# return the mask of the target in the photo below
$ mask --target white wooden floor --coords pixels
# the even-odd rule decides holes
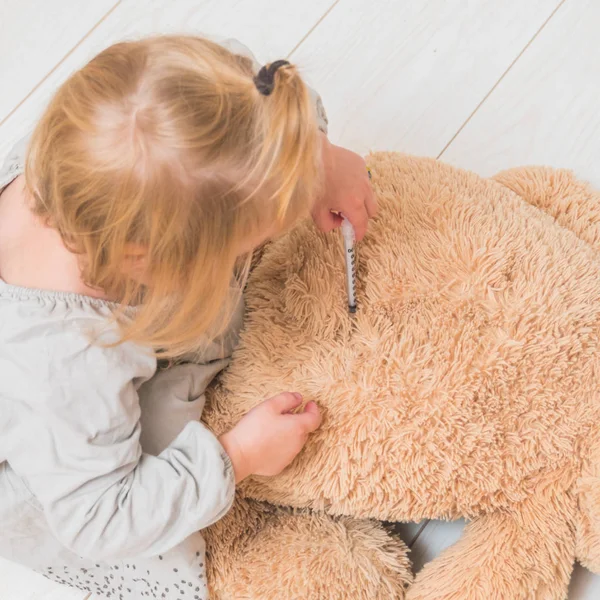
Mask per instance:
[[[543,163],[572,169],[600,187],[600,46],[596,40],[600,22],[599,0],[447,0],[189,0],[0,0],[0,161],[14,141],[27,131],[58,84],[73,70],[106,45],[118,39],[155,32],[192,31],[241,39],[264,61],[288,56],[302,67],[308,80],[320,91],[329,114],[332,140],[362,153],[371,149],[396,150],[437,157],[488,176],[510,166]],[[82,600],[84,596],[58,587],[12,564],[0,562],[0,600]],[[407,539],[414,540],[412,557],[417,569],[458,538],[463,524],[432,523],[405,527]],[[568,597],[575,600],[600,598],[600,579],[578,568]]]

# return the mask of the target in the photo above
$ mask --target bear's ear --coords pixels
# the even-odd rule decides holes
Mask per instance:
[[[572,178],[572,174],[567,171],[560,171],[548,167],[538,166],[527,166],[523,167],[518,167],[502,171],[491,178],[493,180],[507,188],[518,195],[528,203],[550,214],[551,195],[557,191],[553,190],[556,180],[566,176]]]
[[[492,179],[518,195],[525,201],[546,213],[563,227],[570,230],[581,239],[589,244],[596,250],[600,251],[600,193],[592,189],[589,183],[579,180],[571,170],[532,166],[510,169],[495,175]]]

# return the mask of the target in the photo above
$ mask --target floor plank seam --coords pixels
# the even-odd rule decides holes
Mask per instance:
[[[464,129],[481,107],[497,88],[513,67],[525,53],[555,15],[561,8],[565,4],[567,0],[561,0],[559,3],[523,48],[496,82],[463,123],[457,131],[443,148],[435,159],[440,159],[445,152]]]
[[[411,541],[407,544],[409,548],[412,548],[419,538],[427,526],[430,522],[429,518],[428,520],[426,520],[413,537]]]
[[[292,49],[288,54],[286,58],[290,58],[292,55],[303,43],[312,33],[319,25],[330,13],[341,0],[335,0],[322,16],[318,20],[300,40]]]
[[[118,0],[98,21],[54,66],[25,96],[0,122],[0,127],[11,118],[17,111],[36,91],[65,61],[104,21],[108,18],[121,3],[121,0]]]

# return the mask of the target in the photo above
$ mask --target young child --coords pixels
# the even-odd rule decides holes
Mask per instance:
[[[206,385],[227,364],[240,324],[240,293],[252,249],[310,214],[324,232],[335,228],[345,214],[361,238],[376,209],[362,158],[327,141],[325,116],[319,98],[306,87],[293,65],[281,60],[260,69],[244,47],[230,43],[218,44],[192,36],[166,36],[113,45],[68,79],[52,99],[30,139],[18,144],[0,174],[0,555],[27,565],[56,581],[119,600],[147,597],[200,600],[207,597],[201,530],[222,517],[233,503],[235,484],[250,474],[276,475],[292,461],[321,420],[316,405],[309,402],[301,413],[289,414],[303,402],[298,393],[285,392],[260,404],[219,440],[200,423]],[[157,359],[169,359],[175,366],[157,371]]]

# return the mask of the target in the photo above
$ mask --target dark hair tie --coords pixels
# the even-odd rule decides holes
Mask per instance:
[[[254,82],[256,87],[260,93],[266,96],[270,95],[274,88],[274,77],[276,72],[279,68],[291,64],[286,60],[276,60],[268,66],[263,66],[254,78]]]

